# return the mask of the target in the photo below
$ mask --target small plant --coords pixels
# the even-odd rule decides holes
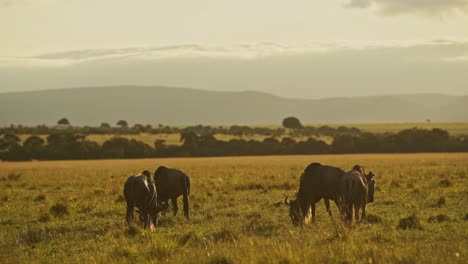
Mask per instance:
[[[125,233],[127,236],[134,237],[141,234],[141,229],[137,227],[138,226],[132,224],[132,225],[129,226]]]
[[[237,237],[235,233],[228,229],[224,228],[216,232],[214,232],[211,236],[212,240],[216,242],[233,242],[237,240]]]
[[[93,193],[93,194],[97,196],[101,196],[105,194],[105,191],[103,189],[99,188],[97,189],[95,189]]]
[[[46,198],[45,194],[39,194],[39,195],[35,197],[34,201],[38,202],[36,201],[42,201],[46,200]]]
[[[254,218],[244,227],[244,231],[249,234],[252,234],[260,236],[268,237],[272,236],[275,230],[275,227],[273,223],[269,220],[263,220],[260,218]]]
[[[44,240],[47,238],[47,234],[45,228],[41,227],[37,227],[29,228],[28,226],[27,230],[23,231],[20,236],[22,241],[28,245],[31,246]]]
[[[365,221],[369,223],[378,224],[382,223],[382,220],[379,216],[371,214],[368,214],[365,219]]]
[[[9,179],[7,180],[13,181],[17,181],[21,178],[22,174],[21,173],[15,174],[16,173],[12,173],[8,174],[7,178]]]
[[[452,183],[447,179],[443,179],[445,180],[441,180],[439,183],[439,186],[444,187],[448,187],[452,185]]]
[[[400,219],[398,226],[398,229],[408,230],[411,229],[421,229],[421,226],[419,220],[416,215],[416,214],[411,215],[411,216]]]
[[[210,258],[207,263],[210,264],[230,264],[234,263],[234,262],[225,256],[214,256]]]
[[[442,214],[438,214],[440,215],[434,216],[429,217],[428,222],[431,223],[438,223],[448,221],[451,219],[446,215]]]
[[[138,253],[136,249],[129,247],[122,246],[118,246],[111,252],[112,257],[119,259],[127,259],[135,256],[139,254]]]
[[[49,212],[45,209],[45,206],[42,206],[40,209],[39,216],[38,220],[41,222],[46,222],[50,221],[50,216]]]
[[[0,201],[4,202],[8,202],[9,200],[9,196],[5,194],[0,197]]]
[[[159,260],[168,260],[171,255],[175,252],[175,245],[169,240],[158,240],[156,241],[152,240],[150,248],[150,255],[155,258]]]
[[[55,217],[59,218],[69,214],[68,209],[66,205],[59,203],[57,203],[50,208],[50,213],[54,215]]]
[[[179,245],[184,246],[182,245],[192,244],[196,245],[201,243],[202,242],[204,238],[199,234],[193,231],[191,231],[181,236],[178,241]]]
[[[397,181],[393,180],[392,180],[390,184],[391,187],[396,188],[400,187],[400,185]]]
[[[438,207],[441,207],[446,204],[446,200],[445,197],[440,197],[436,203],[437,208]]]

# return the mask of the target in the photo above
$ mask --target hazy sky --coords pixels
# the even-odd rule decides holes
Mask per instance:
[[[401,93],[436,92],[468,95],[468,0],[255,0],[208,0],[186,1],[126,0],[0,0],[0,92],[96,85],[132,84],[159,85],[172,85],[217,90],[258,90],[291,97],[320,97]]]

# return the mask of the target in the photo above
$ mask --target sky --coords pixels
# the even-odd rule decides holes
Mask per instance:
[[[255,0],[230,0],[165,1],[153,0],[0,0],[0,92],[127,84],[179,86],[211,90],[230,91],[256,90],[287,97],[312,98],[408,93],[438,93],[468,95],[468,0]]]

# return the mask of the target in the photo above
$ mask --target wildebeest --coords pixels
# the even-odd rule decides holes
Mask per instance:
[[[344,176],[342,181],[343,195],[343,201],[342,212],[347,223],[352,223],[353,219],[353,208],[356,221],[359,221],[359,210],[362,209],[361,216],[361,222],[366,216],[366,211],[365,213],[367,203],[374,202],[374,196],[375,182],[373,178],[374,174],[371,172],[368,174],[365,173],[364,168],[359,165],[355,165],[351,171],[347,172]]]
[[[177,198],[182,195],[183,197],[183,204],[184,214],[186,218],[190,218],[189,213],[189,205],[190,183],[190,178],[183,172],[179,170],[175,169],[168,168],[164,166],[159,166],[154,173],[154,179],[158,195],[158,202],[162,204],[168,205],[168,200],[170,199],[173,207],[174,217],[177,213],[178,209]]]
[[[145,228],[149,226],[152,231],[157,223],[158,215],[162,210],[162,206],[157,203],[157,193],[155,185],[150,173],[151,172],[145,170],[140,174],[128,177],[128,178],[124,185],[124,195],[127,205],[126,220],[129,225],[134,219],[134,206],[139,210],[140,218],[144,224]]]
[[[324,199],[327,211],[331,217],[331,212],[329,200],[333,200],[340,210],[341,192],[341,182],[342,178],[345,173],[342,169],[336,167],[324,165],[317,163],[312,163],[306,167],[300,178],[300,187],[295,200],[288,202],[288,197],[285,198],[285,203],[290,206],[289,211],[291,220],[294,225],[301,225],[310,221],[311,217],[313,222],[315,219],[315,204],[323,198]]]

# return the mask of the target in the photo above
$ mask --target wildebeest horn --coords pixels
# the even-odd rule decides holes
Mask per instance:
[[[290,205],[291,203],[292,202],[288,202],[288,196],[286,196],[284,201],[286,205]]]

